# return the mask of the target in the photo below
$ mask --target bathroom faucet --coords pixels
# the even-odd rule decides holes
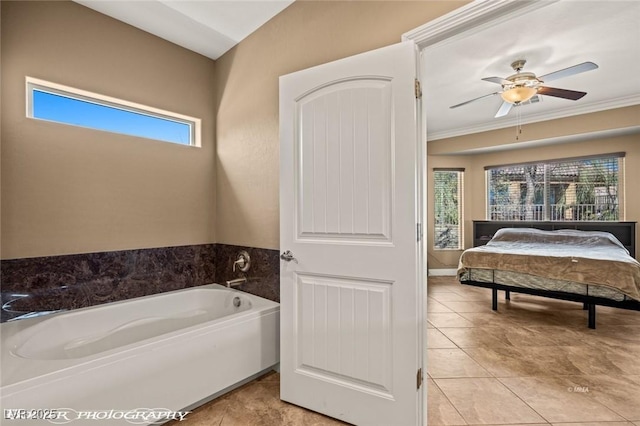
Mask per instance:
[[[236,272],[236,268],[241,272],[246,272],[250,269],[251,261],[248,252],[243,250],[238,253],[237,260],[233,261],[232,268],[233,272]]]
[[[246,262],[245,258],[244,257],[240,257],[238,260],[234,261],[232,269],[234,273],[236,270],[236,265],[241,269],[245,266]]]
[[[247,282],[247,278],[246,277],[242,277],[242,278],[235,279],[227,281],[226,282],[226,286],[229,288],[236,286],[238,286]]]

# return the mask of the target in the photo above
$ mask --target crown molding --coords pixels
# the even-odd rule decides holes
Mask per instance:
[[[429,133],[427,129],[427,141],[431,141],[461,136],[469,134],[484,132],[515,126],[519,124],[528,124],[557,119],[607,110],[626,107],[640,104],[640,94],[634,94],[629,96],[601,102],[596,102],[565,110],[538,113],[526,116],[521,116],[520,121],[515,117],[504,120],[496,119],[488,123],[458,128],[441,132]]]
[[[529,0],[476,0],[436,19],[403,34],[402,40],[413,40],[420,49],[439,43],[446,43],[454,41],[465,33],[464,37],[474,32],[479,31],[488,26],[496,25],[509,19],[557,2],[558,0],[533,1]]]

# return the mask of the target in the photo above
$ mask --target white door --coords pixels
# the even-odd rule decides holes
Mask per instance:
[[[413,41],[391,46],[280,77],[280,246],[282,252],[291,251],[292,261],[281,260],[281,399],[354,424],[390,426],[415,425],[422,423],[423,387],[418,385],[422,360],[422,286],[418,285],[423,258],[417,240],[422,198],[420,193],[421,165],[417,136],[417,102],[415,94],[416,55]]]

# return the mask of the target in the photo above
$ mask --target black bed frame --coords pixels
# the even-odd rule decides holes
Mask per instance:
[[[632,257],[636,258],[635,242],[636,222],[576,222],[572,221],[554,222],[526,221],[473,221],[474,247],[486,244],[500,228],[534,228],[543,230],[574,229],[588,231],[603,231],[612,233],[628,250]],[[583,303],[583,309],[588,310],[588,328],[596,329],[596,305],[615,307],[623,309],[640,311],[640,302],[631,300],[617,301],[604,298],[557,291],[544,290],[511,286],[493,283],[480,282],[471,280],[461,281],[461,284],[488,288],[492,289],[492,308],[495,312],[498,308],[498,290],[505,290],[505,298],[510,301],[510,293],[515,292],[557,299]]]

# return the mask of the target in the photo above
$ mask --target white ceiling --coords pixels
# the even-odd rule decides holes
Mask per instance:
[[[208,57],[212,59],[218,58],[254,31],[291,4],[292,0],[143,0],[73,0],[78,3]]]
[[[586,1],[564,0],[557,2],[540,2],[542,7],[484,28],[471,30],[424,49],[423,64],[426,77],[422,83],[427,114],[428,139],[433,140],[516,125],[518,110],[523,124],[640,103],[640,1]],[[448,107],[474,98],[501,90],[500,85],[480,80],[484,77],[506,77],[514,73],[509,64],[518,59],[526,59],[525,71],[532,72],[539,76],[587,61],[595,62],[600,68],[550,82],[548,86],[587,92],[586,96],[576,102],[542,95],[542,102],[513,108],[508,115],[497,119],[493,118],[502,103],[500,96],[488,97],[455,109]]]
[[[536,9],[505,20],[464,32],[425,49],[423,57],[423,90],[428,120],[428,141],[512,126],[517,123],[517,111],[522,124],[636,104],[640,104],[640,0],[538,0]],[[79,3],[215,60],[294,1],[292,0],[73,0]],[[553,81],[549,86],[588,92],[585,97],[577,101],[541,96],[542,102],[513,108],[508,115],[497,119],[493,118],[503,100],[497,95],[454,109],[449,106],[500,90],[500,85],[480,80],[484,77],[506,77],[514,73],[509,64],[518,59],[527,60],[524,70],[540,76],[587,61],[595,62],[599,69]]]

